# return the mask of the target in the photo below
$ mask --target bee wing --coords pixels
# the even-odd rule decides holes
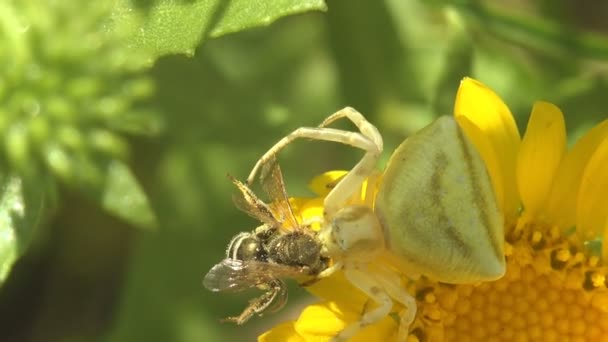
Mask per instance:
[[[247,272],[247,266],[243,261],[230,258],[226,258],[212,267],[210,271],[205,276],[203,280],[204,287],[214,292],[223,291],[230,291],[237,292],[256,286],[259,281],[260,280],[254,277],[253,273]]]
[[[237,292],[278,280],[278,278],[293,278],[306,274],[307,269],[259,261],[244,261],[230,258],[226,258],[219,263],[213,266],[204,278],[203,283],[204,287],[214,292],[222,292],[226,291],[233,292]]]
[[[277,220],[269,206],[257,197],[248,186],[229,175],[228,176],[238,189],[240,193],[233,196],[233,202],[238,209],[246,213],[252,217],[270,226],[277,226]]]
[[[293,228],[300,227],[290,204],[281,170],[277,161],[276,158],[272,158],[262,168],[260,176],[260,181],[263,189],[269,197],[275,210],[276,215],[279,222],[286,224],[286,227]]]

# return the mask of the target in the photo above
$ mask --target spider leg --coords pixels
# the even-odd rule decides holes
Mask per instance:
[[[323,278],[328,277],[337,271],[341,270],[343,267],[343,262],[341,261],[337,261],[329,267],[325,269],[317,275],[317,278]]]
[[[319,127],[324,127],[336,121],[344,118],[349,120],[358,128],[360,133],[367,138],[372,144],[372,148],[365,149],[366,153],[363,157],[350,171],[330,192],[326,197],[324,201],[324,208],[326,217],[332,217],[344,204],[348,199],[374,171],[379,157],[383,149],[383,141],[382,137],[375,126],[370,123],[364,116],[351,107],[347,107],[331,115],[322,122]]]
[[[381,283],[383,287],[391,297],[394,300],[401,304],[406,308],[399,314],[400,318],[398,333],[398,341],[405,341],[408,335],[410,326],[413,322],[415,318],[417,310],[417,306],[415,298],[409,293],[405,289],[402,285],[398,275],[386,268],[382,268],[376,272],[378,272],[376,280]]]
[[[379,321],[388,315],[393,306],[393,301],[389,295],[378,283],[375,279],[375,275],[367,273],[356,268],[345,268],[344,273],[348,280],[356,287],[368,296],[380,306],[364,313],[359,320],[359,321],[348,326],[332,339],[332,342],[336,342],[347,341],[363,328]]]
[[[334,122],[340,119],[345,118],[349,120],[359,129],[360,133],[370,139],[379,150],[382,150],[383,146],[383,141],[382,137],[375,126],[370,123],[366,118],[352,107],[346,107],[341,110],[331,115],[324,120],[318,127],[325,127]]]
[[[297,129],[283,138],[267,151],[256,163],[247,180],[248,184],[252,184],[260,168],[277,154],[282,149],[297,139],[306,138],[316,140],[331,141],[355,147],[366,151],[365,155],[337,185],[332,190],[324,200],[325,216],[330,217],[338,211],[348,199],[373,171],[383,148],[382,138],[378,130],[359,113],[349,106],[329,116],[319,127],[302,127]],[[353,132],[325,127],[327,125],[342,118],[347,118],[355,124],[360,132]]]
[[[308,139],[315,140],[330,141],[352,146],[364,150],[374,150],[375,148],[372,142],[360,133],[324,127],[300,127],[281,139],[262,156],[256,163],[247,180],[247,184],[252,184],[257,174],[261,167],[275,156],[284,148],[296,139]]]

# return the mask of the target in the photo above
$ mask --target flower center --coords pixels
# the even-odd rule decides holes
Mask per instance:
[[[608,268],[599,264],[599,257],[589,256],[579,250],[578,245],[573,239],[563,237],[557,227],[548,229],[529,222],[520,222],[508,230],[506,247],[507,271],[504,277],[496,281],[472,285],[452,285],[423,280],[417,284],[416,291],[419,308],[419,314],[410,334],[409,341],[520,341],[545,340],[598,341],[608,336]]]

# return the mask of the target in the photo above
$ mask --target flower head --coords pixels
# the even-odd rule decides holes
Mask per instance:
[[[497,281],[457,285],[439,283],[426,278],[404,280],[405,287],[417,300],[418,312],[407,341],[522,341],[543,339],[553,341],[570,339],[578,341],[607,339],[608,333],[608,266],[608,243],[602,244],[603,236],[608,233],[608,178],[608,119],[593,128],[568,151],[566,147],[566,129],[561,111],[551,103],[539,102],[534,104],[525,135],[521,138],[509,109],[495,93],[477,81],[466,78],[462,82],[457,95],[454,115],[468,137],[478,149],[490,173],[498,203],[504,215],[507,270],[506,275]],[[356,322],[369,304],[369,300],[338,274],[309,287],[310,291],[321,298],[322,302],[307,307],[296,321],[283,323],[259,337],[259,341],[326,341],[351,323]],[[294,200],[296,211],[304,218],[322,213],[322,199],[329,185],[343,175],[332,171],[313,180],[312,187],[320,198]],[[355,337],[354,341],[397,340],[398,319],[390,315],[376,324],[366,327]],[[397,306],[392,310],[396,315],[402,308]]]

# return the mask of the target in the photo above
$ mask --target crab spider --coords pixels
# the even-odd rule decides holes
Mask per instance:
[[[343,271],[349,282],[378,304],[374,309],[363,313],[357,322],[347,327],[335,337],[334,341],[344,341],[355,335],[361,328],[375,323],[388,315],[396,301],[405,307],[400,314],[399,341],[404,340],[416,314],[416,301],[401,284],[403,275],[413,278],[421,275],[446,283],[467,283],[499,279],[505,272],[502,216],[499,211],[489,176],[480,155],[452,117],[442,117],[404,141],[394,152],[385,168],[380,186],[373,199],[375,187],[368,186],[363,204],[352,205],[347,202],[362,186],[367,178],[375,179],[376,165],[383,149],[383,141],[378,129],[353,108],[347,107],[327,117],[318,127],[301,127],[281,139],[260,158],[248,176],[248,183],[252,183],[259,169],[293,141],[302,138],[336,142],[364,150],[364,156],[336,185],[324,199],[324,215],[318,241],[324,254],[334,262],[318,274],[318,278],[327,277],[339,270]],[[358,133],[326,127],[339,119],[348,119],[358,128]],[[376,262],[385,253],[400,266],[393,268]]]

